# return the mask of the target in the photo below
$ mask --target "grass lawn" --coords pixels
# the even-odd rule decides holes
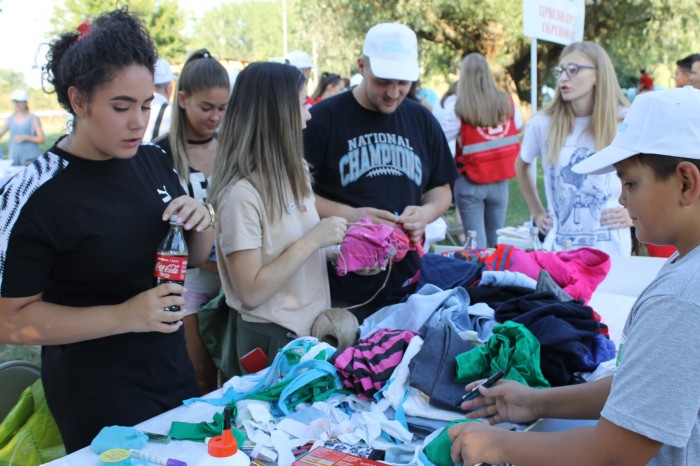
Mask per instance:
[[[512,179],[509,185],[509,206],[506,219],[506,225],[517,226],[521,225],[530,218],[529,211],[527,206],[522,196],[516,179]],[[34,346],[0,345],[0,363],[11,360],[21,359],[26,360],[40,364],[40,347]],[[58,132],[54,132],[46,134],[46,142],[41,146],[43,151],[48,149],[62,133]],[[5,155],[7,154],[7,137],[0,144]],[[542,186],[541,174],[540,170],[540,180],[538,180],[538,186]],[[541,192],[542,200],[545,195]]]

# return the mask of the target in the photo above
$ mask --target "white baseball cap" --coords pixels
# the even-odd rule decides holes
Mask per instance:
[[[285,58],[292,65],[300,69],[309,68],[316,68],[313,64],[311,58],[309,54],[303,51],[299,50],[296,50],[289,52]]]
[[[177,78],[172,72],[171,66],[169,62],[162,58],[158,58],[155,64],[154,75],[154,85],[162,85],[172,81]]]
[[[22,102],[28,102],[28,94],[25,90],[21,89],[17,89],[12,92],[11,96],[11,100],[13,101]]]
[[[615,171],[613,164],[638,154],[652,154],[693,159],[700,159],[700,90],[687,86],[682,88],[654,91],[641,94],[635,97],[631,107],[624,120],[618,127],[616,136],[610,145],[572,167],[573,172],[584,174],[603,174]]]
[[[417,81],[419,77],[419,72],[417,38],[414,32],[405,25],[397,23],[382,23],[372,27],[368,32],[364,44],[363,55],[370,58],[370,67],[373,74],[381,79],[395,79],[405,81]]]

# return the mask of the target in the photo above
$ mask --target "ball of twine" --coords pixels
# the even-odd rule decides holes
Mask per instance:
[[[346,348],[354,345],[358,338],[359,330],[359,326],[357,318],[349,310],[341,308],[331,308],[326,310],[317,317],[311,329],[311,335],[335,347],[339,353]]]

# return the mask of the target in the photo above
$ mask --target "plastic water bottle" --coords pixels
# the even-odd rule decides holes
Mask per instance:
[[[539,239],[539,230],[537,226],[532,226],[530,229],[530,233],[527,245],[526,246],[525,251],[529,252],[534,251],[540,251],[543,249],[541,243]]]
[[[466,241],[464,249],[475,249],[478,247],[477,242],[477,232],[474,230],[468,230],[467,233],[467,241]]]
[[[231,414],[229,408],[224,408],[224,423],[222,435],[211,438],[208,443],[207,448],[207,453],[198,461],[197,466],[250,466],[250,459],[243,451],[239,450],[231,429]]]

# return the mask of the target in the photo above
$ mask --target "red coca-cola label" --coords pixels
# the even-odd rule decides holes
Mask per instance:
[[[158,279],[178,281],[184,281],[187,267],[188,260],[187,256],[173,256],[160,254],[156,254],[156,263],[154,272],[154,276]]]

